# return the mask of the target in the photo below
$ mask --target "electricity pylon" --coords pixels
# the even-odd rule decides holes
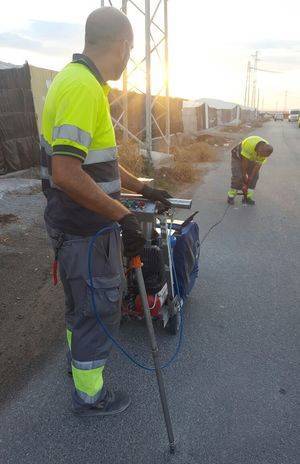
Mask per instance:
[[[169,89],[169,65],[168,42],[168,0],[101,0],[101,6],[112,6],[118,8],[126,14],[132,21],[134,29],[139,30],[143,24],[144,33],[143,37],[134,38],[142,53],[138,58],[133,51],[129,64],[123,75],[122,88],[122,96],[111,103],[118,102],[122,107],[122,112],[118,120],[114,120],[115,126],[122,130],[124,142],[132,139],[138,142],[146,151],[147,158],[151,163],[152,139],[152,128],[154,124],[164,140],[168,151],[170,144],[170,112]],[[133,134],[128,128],[128,93],[131,89],[145,95],[145,125],[137,134]],[[158,91],[154,91],[157,96],[153,97],[153,61],[154,55],[159,64],[155,70],[156,86],[158,83]],[[163,107],[159,116],[155,115],[153,109],[155,103]],[[161,129],[159,122],[161,118],[165,118],[165,131]],[[157,82],[158,70],[162,73],[161,82]],[[165,96],[164,100],[158,102],[158,96]],[[138,74],[139,78],[135,79]]]

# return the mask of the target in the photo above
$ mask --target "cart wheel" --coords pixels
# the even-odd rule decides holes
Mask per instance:
[[[165,328],[167,332],[171,334],[171,335],[175,335],[178,333],[179,327],[180,318],[178,313],[176,313],[176,314],[170,317]]]

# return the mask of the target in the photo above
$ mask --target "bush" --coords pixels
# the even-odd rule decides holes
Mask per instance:
[[[226,125],[221,128],[220,127],[220,131],[225,132],[229,132],[234,133],[243,131],[245,128],[243,124],[239,124],[237,125]]]
[[[174,154],[175,161],[180,162],[189,162],[195,163],[211,161],[215,161],[217,157],[216,151],[212,146],[205,142],[196,142],[187,146],[180,147],[176,146],[170,148],[170,152]]]
[[[199,173],[198,169],[189,164],[185,162],[175,162],[173,166],[169,167],[163,167],[158,170],[156,174],[157,179],[163,178],[166,182],[175,183],[173,182],[189,183],[193,182],[199,178]]]
[[[154,178],[155,187],[163,188],[173,193],[177,192],[178,184],[192,183],[199,179],[201,173],[193,164],[201,161],[205,161],[214,159],[216,155],[214,149],[206,143],[202,142],[194,143],[186,147],[174,147],[174,158],[170,166],[166,166],[156,169],[148,165],[148,161],[140,153],[139,145],[134,142],[130,142],[127,144],[120,145],[118,151],[120,164],[131,173],[138,177],[147,177]]]

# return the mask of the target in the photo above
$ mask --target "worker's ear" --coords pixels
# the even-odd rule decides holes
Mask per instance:
[[[125,40],[121,42],[122,44],[122,58],[123,62],[126,62],[126,65],[129,59],[131,50],[132,49],[132,45],[130,44],[128,40]]]
[[[114,76],[110,79],[113,80],[118,80],[121,76],[123,72],[127,65],[130,55],[131,45],[129,41],[125,39],[126,40],[119,40],[115,42],[112,51],[114,62]]]

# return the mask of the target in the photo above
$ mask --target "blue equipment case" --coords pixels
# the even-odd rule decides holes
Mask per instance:
[[[173,223],[173,228],[175,231],[172,237],[172,242],[174,265],[178,283],[180,297],[184,299],[189,295],[194,285],[199,273],[199,261],[200,249],[199,228],[197,222],[192,221],[183,226]],[[178,293],[176,287],[174,293]]]

